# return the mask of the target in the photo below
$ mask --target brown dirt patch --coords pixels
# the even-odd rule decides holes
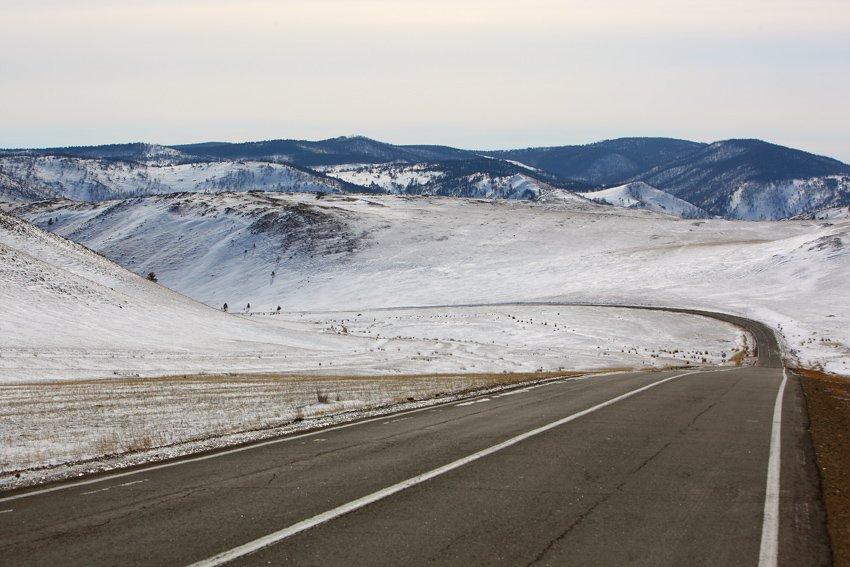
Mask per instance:
[[[460,378],[490,386],[503,385],[560,377],[568,377],[581,375],[614,372],[641,371],[641,372],[670,370],[680,368],[671,366],[663,368],[610,367],[583,371],[574,370],[514,373],[468,373],[464,372],[437,374],[336,375],[332,374],[268,373],[179,374],[149,377],[133,377],[80,379],[14,383],[10,386],[37,385],[41,387],[53,387],[64,388],[77,385],[141,385],[159,382],[176,383],[230,383],[243,381],[254,383],[296,382],[314,382],[323,380],[346,381],[397,381],[401,379],[410,381],[454,379]]]
[[[810,428],[820,473],[827,514],[827,526],[832,546],[834,564],[839,567],[850,567],[850,377],[837,376],[811,370],[800,370],[810,422]]]

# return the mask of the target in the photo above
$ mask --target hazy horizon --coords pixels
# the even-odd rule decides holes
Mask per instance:
[[[649,2],[531,0],[521,5],[510,1],[386,0],[184,1],[140,0],[129,3],[69,0],[1,0],[0,47],[4,52],[0,98],[0,148],[90,145],[136,141],[165,144],[276,139],[325,139],[355,133],[397,144],[436,144],[475,149],[570,145],[622,137],[668,137],[707,142],[731,138],[757,138],[850,162],[850,119],[845,96],[850,90],[850,4],[836,0],[806,2],[755,0],[742,5],[732,1]]]

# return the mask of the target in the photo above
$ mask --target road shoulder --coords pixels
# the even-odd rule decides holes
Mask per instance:
[[[799,370],[809,419],[808,427],[816,457],[827,517],[827,526],[832,546],[832,560],[837,567],[850,566],[850,450],[850,378],[809,370]]]

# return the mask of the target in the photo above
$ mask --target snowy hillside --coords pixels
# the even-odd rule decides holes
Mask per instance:
[[[726,140],[709,144],[664,138],[621,138],[591,144],[498,151],[474,151],[434,145],[394,145],[359,136],[314,141],[288,140],[236,143],[215,142],[174,146],[138,143],[83,147],[0,150],[0,206],[56,198],[95,201],[179,192],[257,191],[347,192],[437,195],[473,198],[545,200],[552,191],[598,191],[601,186],[627,183],[627,189],[598,194],[596,199],[619,206],[637,207],[689,217],[708,216],[748,220],[771,220],[816,214],[819,210],[850,206],[850,166],[836,160],[757,140]]]
[[[513,160],[555,174],[562,178],[579,180],[599,186],[625,182],[629,178],[653,168],[690,154],[703,147],[702,143],[666,138],[621,138],[582,145],[577,145],[507,150],[486,153],[497,158]]]
[[[148,374],[243,369],[263,369],[282,366],[280,359],[291,358],[291,364],[310,365],[305,361],[322,360],[333,353],[355,357],[367,349],[368,343],[309,331],[298,325],[278,326],[264,325],[212,309],[129,272],[87,249],[45,232],[6,214],[0,213],[0,299],[4,306],[0,363],[0,380],[54,377],[95,376],[115,371]]]
[[[604,190],[582,193],[583,197],[621,207],[651,210],[657,212],[665,213],[684,218],[706,218],[710,216],[707,212],[676,197],[642,182],[634,182]]]
[[[317,167],[318,170],[332,177],[340,179],[356,185],[375,188],[387,193],[398,194],[421,192],[421,188],[444,177],[446,173],[435,165],[422,163],[409,164],[399,163],[387,164],[355,164]]]
[[[764,182],[747,182],[740,185],[731,193],[728,204],[727,215],[736,218],[752,220],[766,220],[788,218],[804,215],[818,216],[819,211],[850,207],[850,176],[825,176],[806,179],[793,179],[784,181]]]
[[[131,196],[183,192],[206,192],[251,190],[280,191],[339,192],[341,187],[338,182],[282,164],[255,162],[208,162],[173,165],[149,165],[126,161],[103,160],[53,156],[0,156],[0,196],[7,195],[14,200],[30,200],[60,197],[83,201],[99,201]]]
[[[713,220],[683,220],[646,211],[568,203],[462,200],[435,197],[341,196],[224,194],[183,196],[185,205],[164,197],[91,205],[37,204],[19,211],[28,219],[84,243],[137,272],[155,271],[165,285],[218,308],[222,303],[262,310],[360,309],[391,306],[552,299],[693,307],[741,313],[780,328],[790,348],[803,364],[821,364],[837,372],[850,373],[850,310],[846,287],[850,277],[850,221],[797,221],[754,223]],[[291,218],[301,218],[295,230],[290,229]]]
[[[284,139],[237,143],[215,142],[174,146],[174,148],[186,154],[205,159],[242,159],[291,163],[306,167],[311,167],[346,164],[375,164],[397,162],[414,163],[461,159],[469,159],[476,156],[474,152],[444,146],[426,145],[405,146],[392,144],[371,139],[364,136],[354,135],[315,141]]]
[[[43,157],[47,156],[72,157],[91,159],[120,160],[128,161],[150,165],[173,165],[197,161],[201,161],[197,157],[186,154],[172,147],[155,144],[139,143],[129,143],[127,144],[114,144],[95,146],[85,146],[33,149],[18,149],[6,150],[0,149],[0,156],[14,156]]]
[[[741,347],[741,333],[727,324],[688,316],[614,309],[515,307],[307,314],[286,312],[247,316],[232,313],[247,307],[231,300],[231,313],[213,309],[131,273],[83,247],[43,231],[12,216],[0,213],[0,297],[5,309],[0,325],[0,383],[87,378],[235,372],[278,372],[343,375],[458,373],[657,366],[699,362],[703,357],[720,364]],[[182,204],[184,218],[197,221],[183,238],[156,240],[156,246],[173,252],[181,248],[180,240],[211,244],[222,236],[211,229],[223,229],[254,213],[238,202],[251,200],[256,196],[238,194],[229,204],[241,209],[235,214]],[[220,287],[259,283],[248,267],[268,262],[266,240],[272,233],[296,224],[284,211],[257,213],[268,224],[272,213],[281,226],[249,229],[263,235],[255,251],[236,254],[241,263],[217,268],[235,271],[215,281]],[[429,380],[406,388],[402,382],[385,383],[376,391],[361,391],[349,403],[387,402],[405,391],[467,387],[459,377],[453,386]],[[196,277],[192,266],[210,258],[198,248],[185,247],[186,258],[163,269],[174,283]],[[260,288],[285,300],[286,292],[263,272]],[[319,223],[322,208],[290,203],[291,207]],[[151,210],[135,210],[155,224],[162,213],[153,196]],[[139,251],[150,242],[141,222],[135,227]],[[321,236],[325,248],[340,237],[332,232]],[[299,392],[315,398],[315,385],[306,384]],[[222,222],[205,223],[200,219],[223,215]],[[350,251],[328,256],[344,262]],[[132,229],[114,238],[132,240]],[[296,259],[303,266],[314,262],[307,256]],[[0,417],[9,398],[0,397]],[[132,413],[132,405],[115,410]],[[378,387],[366,381],[362,388]],[[227,196],[207,196],[215,201]]]
[[[328,175],[358,185],[391,194],[436,195],[469,198],[537,200],[549,194],[570,195],[573,200],[580,201],[579,197],[569,191],[552,186],[533,174],[533,168],[517,163],[486,159],[467,161],[454,161],[451,167],[438,164],[417,163],[365,164],[332,166],[319,168]]]
[[[825,208],[850,205],[850,166],[833,159],[771,144],[758,140],[727,140],[708,145],[692,154],[651,170],[634,178],[672,194],[719,217],[750,220],[767,220],[787,218]]]
[[[542,181],[521,173],[508,176],[494,176],[487,173],[476,173],[440,183],[435,183],[426,187],[422,193],[456,197],[523,200],[534,201],[553,194],[580,202],[582,198],[569,191],[558,189]]]
[[[844,207],[835,207],[821,210],[814,212],[801,214],[796,217],[797,219],[816,220],[846,220],[850,219],[850,206]]]

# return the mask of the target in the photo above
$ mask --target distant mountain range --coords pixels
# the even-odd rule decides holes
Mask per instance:
[[[657,165],[636,178],[698,206],[713,214],[729,218],[753,219],[757,220],[787,218],[803,213],[837,206],[850,205],[850,166],[833,159],[752,139],[715,142],[665,164]]]
[[[0,150],[0,201],[17,204],[57,198],[97,201],[180,192],[252,191],[369,192],[535,200],[549,197],[570,198],[582,193],[595,193],[594,199],[614,205],[645,208],[683,216],[716,216],[733,219],[769,220],[816,214],[820,211],[850,206],[850,166],[837,160],[756,140],[727,140],[708,144],[668,138],[624,138],[582,145],[491,151],[478,151],[431,145],[394,145],[355,135],[319,141],[279,140],[239,143],[214,142],[168,146],[138,143],[80,147]],[[616,186],[629,188],[599,194]]]

